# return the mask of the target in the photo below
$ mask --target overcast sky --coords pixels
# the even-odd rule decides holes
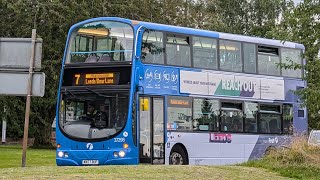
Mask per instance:
[[[293,0],[295,4],[299,3],[300,2],[304,0]]]

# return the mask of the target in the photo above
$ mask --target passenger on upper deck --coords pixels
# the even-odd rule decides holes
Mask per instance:
[[[151,53],[149,47],[143,47],[142,49],[142,53],[141,57],[142,61],[147,61],[147,58],[149,60],[148,63],[150,61],[152,57],[151,58]]]
[[[102,54],[98,61],[99,62],[108,62],[113,61],[113,59],[110,53],[106,53]]]
[[[99,61],[98,60],[98,59],[97,55],[92,53],[93,54],[91,54],[86,58],[85,63],[91,63]]]

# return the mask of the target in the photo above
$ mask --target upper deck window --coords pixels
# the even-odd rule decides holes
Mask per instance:
[[[118,22],[110,21],[98,21],[85,24],[74,30],[74,31],[71,35],[69,43],[69,47],[67,55],[67,59],[66,63],[93,63],[98,62],[121,61],[132,61],[133,37],[133,30],[130,25]]]
[[[190,38],[186,36],[181,36],[173,34],[167,34],[166,52],[167,58],[167,63],[168,65],[187,66],[191,66],[191,62],[190,43]]]
[[[254,44],[247,43],[243,43],[243,50],[244,56],[243,54],[244,60],[244,72],[249,73],[256,73],[256,45]]]
[[[150,63],[160,64],[164,64],[164,58],[163,37],[163,33],[161,32],[154,31],[150,30],[146,30],[143,35],[142,50],[142,54],[141,58],[143,62]]]
[[[279,54],[279,50],[278,48],[263,46],[258,46],[258,70],[259,74],[274,75],[280,76],[280,69],[281,68],[277,67],[280,62]]]
[[[199,68],[217,69],[217,39],[198,37],[193,37],[193,59],[194,67]]]
[[[297,66],[295,65],[301,66],[302,60],[301,54],[301,50],[294,49],[290,49],[282,48],[281,51],[281,62],[285,65],[289,65]],[[290,67],[286,69],[284,67],[282,70],[282,75],[284,76],[300,78],[302,77],[302,71],[298,66],[297,69],[294,69],[294,67]]]
[[[229,71],[240,72],[242,71],[241,49],[241,44],[240,42],[236,42],[224,40],[220,40],[219,42],[220,58],[220,69],[223,70]]]

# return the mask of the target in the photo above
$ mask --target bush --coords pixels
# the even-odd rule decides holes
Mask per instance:
[[[305,137],[297,137],[292,140],[291,146],[280,149],[273,150],[268,153],[263,159],[255,161],[251,161],[244,164],[246,166],[254,167],[265,168],[278,173],[286,177],[301,179],[320,179],[320,147],[311,145],[308,145],[307,141]]]
[[[307,141],[305,137],[295,137],[289,147],[284,148],[272,151],[265,157],[265,160],[273,162],[276,162],[285,165],[295,165],[295,164],[299,165],[304,164],[310,166],[308,165],[313,165],[317,166],[320,165],[320,147],[311,145],[308,145]]]

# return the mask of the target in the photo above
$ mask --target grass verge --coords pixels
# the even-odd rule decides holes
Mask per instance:
[[[177,166],[155,165],[139,165],[135,166],[97,166],[75,167],[62,167],[50,166],[19,168],[4,168],[0,169],[0,179],[62,179],[66,180],[70,179],[111,179],[115,180],[126,179],[178,179],[176,180],[185,179],[206,179],[232,180],[235,179],[248,179],[252,180],[259,179],[281,180],[290,178],[282,177],[275,173],[272,173],[262,169],[250,167],[230,166]]]
[[[55,164],[55,150],[27,148],[27,157],[26,168],[21,168],[21,162],[22,150],[20,146],[14,146],[0,145],[0,180],[3,179],[116,179],[170,179],[214,179],[253,179],[289,179],[278,175],[277,173],[270,172],[261,168],[237,166],[176,166],[148,165],[126,166],[97,166],[75,167],[57,167]]]
[[[262,159],[257,161],[251,161],[242,165],[249,167],[253,167],[264,168],[278,173],[283,176],[298,179],[320,179],[320,147],[307,145],[305,138],[296,138],[290,147],[284,149],[272,151],[269,155]]]

